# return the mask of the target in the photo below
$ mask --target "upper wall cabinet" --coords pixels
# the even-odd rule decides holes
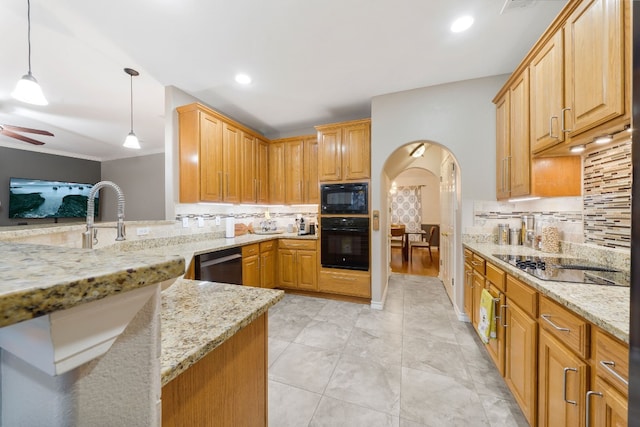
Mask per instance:
[[[225,202],[238,203],[258,200],[259,187],[256,182],[259,175],[256,144],[257,135],[231,120],[201,104],[195,103],[177,108],[179,124],[180,201],[182,203],[211,202]],[[247,173],[242,175],[246,165]]]
[[[316,126],[318,137],[318,174],[320,182],[329,181],[346,181],[370,178],[370,119]]]
[[[271,142],[270,174],[272,186],[271,203],[300,204],[319,203],[318,164],[317,140],[315,135],[311,135],[275,140]]]
[[[555,155],[568,154],[571,146],[590,142],[595,137],[620,130],[630,121],[630,19],[629,2],[622,0],[582,0],[569,2],[553,24],[521,65],[530,67],[531,87],[531,149],[534,155]]]

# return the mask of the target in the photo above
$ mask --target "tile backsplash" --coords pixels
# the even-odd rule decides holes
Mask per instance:
[[[610,146],[599,151],[588,154],[584,160],[583,196],[584,202],[584,242],[612,248],[630,248],[631,218],[631,185],[632,181],[631,142],[627,141],[622,143]]]

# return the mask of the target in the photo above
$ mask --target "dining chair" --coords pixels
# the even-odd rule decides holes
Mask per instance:
[[[409,257],[411,262],[413,249],[416,247],[421,248],[426,248],[429,250],[429,254],[431,262],[433,262],[433,258],[431,248],[436,246],[435,244],[435,240],[437,236],[436,233],[436,226],[431,226],[428,236],[427,240],[409,241]]]
[[[405,225],[401,224],[392,224],[391,227],[391,233],[390,231],[391,236],[390,241],[391,247],[403,247],[403,242],[405,230]]]

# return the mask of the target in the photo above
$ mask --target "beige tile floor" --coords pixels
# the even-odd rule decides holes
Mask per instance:
[[[269,427],[310,426],[350,427],[489,426],[528,426],[526,421],[471,326],[457,320],[441,282],[433,277],[394,274],[390,279],[387,301],[384,310],[373,310],[365,305],[287,294],[284,300],[270,310],[269,322]]]

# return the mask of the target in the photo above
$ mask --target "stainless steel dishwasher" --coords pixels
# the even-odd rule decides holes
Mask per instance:
[[[203,254],[195,256],[195,276],[196,280],[235,284],[242,285],[242,253],[240,247],[226,249]]]

